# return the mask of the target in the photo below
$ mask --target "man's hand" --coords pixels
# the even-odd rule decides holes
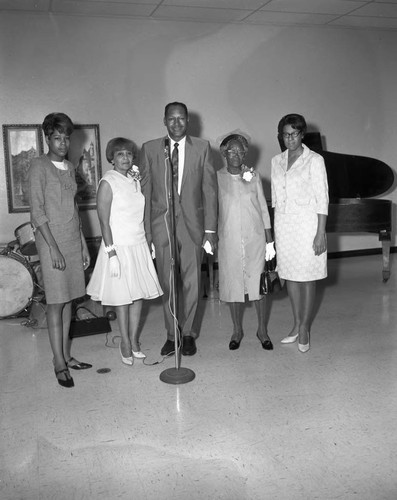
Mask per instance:
[[[204,236],[202,246],[205,250],[207,254],[208,253],[213,254],[217,247],[217,244],[218,238],[216,233],[205,233]]]

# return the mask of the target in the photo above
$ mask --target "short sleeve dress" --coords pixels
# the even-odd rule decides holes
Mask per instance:
[[[141,190],[139,181],[135,180],[130,176],[127,177],[114,170],[109,170],[103,177],[100,182],[108,182],[112,190],[113,197],[110,214],[110,225],[112,232],[113,240],[120,263],[121,269],[121,278],[110,277],[109,258],[104,249],[104,244],[102,240],[94,270],[87,288],[87,294],[91,296],[93,300],[101,301],[103,305],[111,305],[116,306],[129,304],[136,300],[143,299],[153,299],[163,294],[159,283],[145,235],[143,222],[144,218],[144,208],[145,200]]]
[[[85,279],[83,266],[82,247],[80,229],[80,221],[75,198],[77,187],[74,166],[70,163],[64,160],[64,170],[57,168],[46,155],[33,159],[29,171],[29,188],[32,225],[36,228],[47,222],[54,238],[66,262],[66,267],[64,271],[53,268],[49,248],[39,230],[34,233],[39,257],[47,304],[62,304],[85,295]]]
[[[303,145],[303,153],[287,171],[288,149],[272,159],[271,175],[272,205],[275,210],[274,228],[277,257],[277,269],[279,276],[283,279],[300,282],[319,280],[327,277],[327,253],[316,256],[312,247],[318,224],[318,214],[328,215],[328,189],[327,176],[324,161],[322,156]]]
[[[260,275],[264,269],[266,245],[265,229],[270,229],[271,225],[269,213],[260,178],[257,174],[249,181],[243,180],[240,175],[231,175],[225,167],[217,172],[218,186],[218,201],[219,209],[218,228],[219,294],[220,300],[227,302],[244,302],[247,293],[249,300],[258,300],[263,297],[259,295],[259,287]]]

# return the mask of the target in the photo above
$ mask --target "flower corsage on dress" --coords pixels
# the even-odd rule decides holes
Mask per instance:
[[[141,179],[141,177],[139,169],[137,165],[132,165],[131,169],[129,173],[130,177],[134,180],[136,181],[140,181]]]
[[[141,179],[140,171],[139,170],[138,166],[134,165],[133,165],[130,170],[128,175],[130,176],[128,177],[134,181],[135,191],[136,193],[138,190],[138,183]]]
[[[254,171],[253,167],[249,167],[245,165],[242,165],[241,175],[240,173],[240,175],[243,181],[247,182],[251,182],[251,181],[256,175],[255,171]]]

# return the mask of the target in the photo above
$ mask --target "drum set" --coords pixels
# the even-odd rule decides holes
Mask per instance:
[[[28,315],[31,306],[33,302],[41,302],[45,300],[39,257],[37,251],[33,226],[29,221],[21,225],[15,229],[15,233],[16,240],[12,241],[0,250],[0,319],[11,318]]]

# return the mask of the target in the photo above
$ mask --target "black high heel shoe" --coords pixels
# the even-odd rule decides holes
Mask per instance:
[[[74,382],[72,377],[71,376],[68,367],[64,369],[58,370],[54,369],[57,380],[60,386],[67,387],[67,388],[74,387]],[[65,374],[65,379],[58,378],[58,375],[62,375],[60,374]]]
[[[257,337],[261,343],[263,349],[266,350],[273,350],[274,348],[272,343],[270,339],[265,339],[267,340],[262,341],[259,336],[259,335],[258,331],[256,335]]]
[[[231,341],[230,341],[229,345],[229,349],[231,350],[235,350],[239,349],[241,341],[242,340],[238,341],[233,340]]]
[[[229,344],[229,349],[231,350],[235,350],[239,349],[242,338],[243,338],[243,334],[242,334],[239,340],[234,340],[232,339]]]
[[[83,370],[87,369],[92,368],[92,365],[88,363],[82,362],[78,362],[75,358],[71,357],[66,363],[67,367],[76,370]]]

